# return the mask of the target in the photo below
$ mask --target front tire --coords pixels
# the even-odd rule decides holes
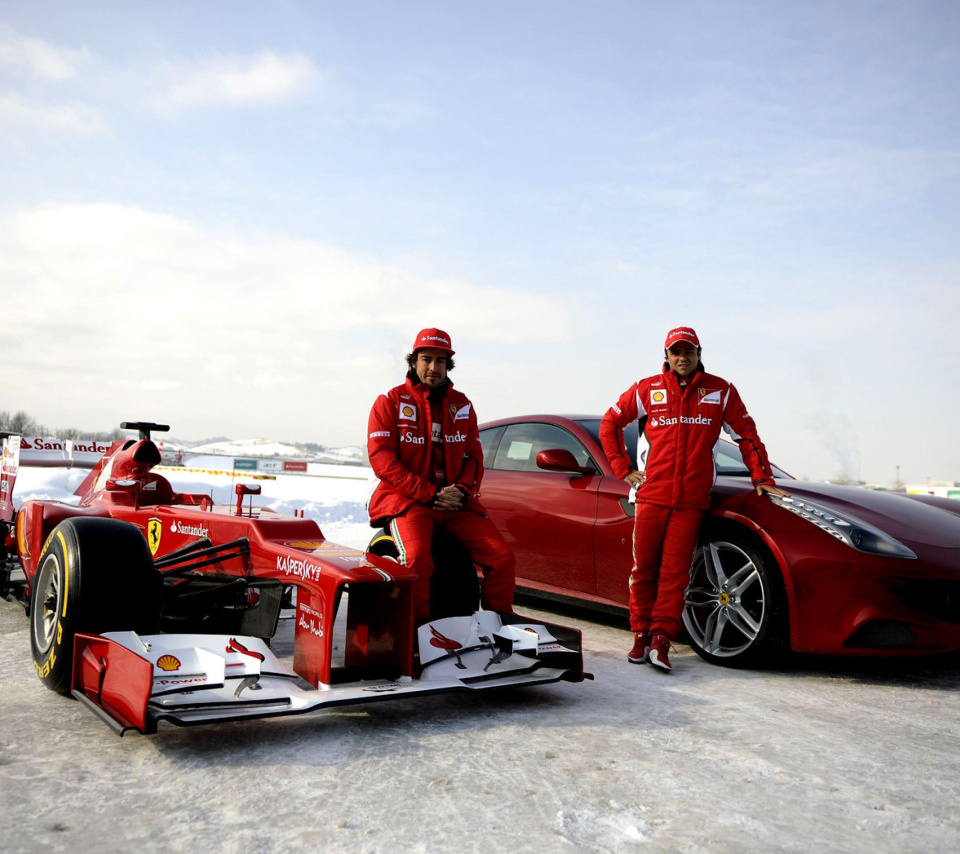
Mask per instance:
[[[765,549],[740,534],[713,533],[695,552],[687,590],[683,621],[691,645],[696,653],[711,663],[732,667],[749,667],[770,663],[788,647],[788,618],[783,583],[776,563]]]
[[[130,629],[140,634],[152,634],[158,630],[162,598],[161,574],[153,566],[151,555],[145,539],[136,526],[114,519],[81,517],[65,520],[49,536],[41,554],[32,590],[30,616],[33,662],[41,681],[51,690],[64,694],[70,693],[74,637],[79,632],[99,633]]]

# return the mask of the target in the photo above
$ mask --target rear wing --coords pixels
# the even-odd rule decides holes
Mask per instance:
[[[2,467],[0,471],[0,521],[12,522],[14,517],[13,493],[19,467],[57,467],[93,469],[99,465],[105,453],[110,450],[112,443],[93,439],[65,440],[41,437],[27,437],[6,432],[2,436]]]

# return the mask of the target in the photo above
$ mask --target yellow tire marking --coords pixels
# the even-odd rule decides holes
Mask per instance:
[[[67,547],[61,531],[56,531],[57,535],[63,549],[64,563],[64,583],[63,600],[62,617],[66,618],[66,613],[69,589],[69,572],[70,570]]]

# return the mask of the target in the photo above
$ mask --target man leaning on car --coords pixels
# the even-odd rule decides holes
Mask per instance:
[[[636,506],[633,541],[634,559],[630,577],[630,620],[635,642],[627,658],[634,663],[649,661],[664,672],[673,669],[668,656],[670,644],[679,632],[684,605],[684,594],[702,517],[710,502],[710,493],[716,477],[713,453],[722,428],[737,442],[758,494],[768,492],[785,497],[789,494],[776,486],[763,442],[734,385],[703,370],[699,337],[691,327],[672,329],[665,338],[665,360],[660,374],[635,382],[604,415],[600,429],[601,444],[615,474],[631,484]],[[640,471],[633,468],[624,443],[623,429],[634,421],[639,421],[640,446],[637,455]]]
[[[373,528],[388,524],[402,563],[417,574],[414,590],[414,624],[426,623],[430,614],[430,580],[434,569],[430,546],[435,528],[442,527],[466,548],[472,560],[483,569],[481,602],[483,609],[511,612],[515,585],[515,560],[512,552],[476,497],[483,474],[483,457],[479,440],[476,415],[468,398],[455,388],[447,375],[454,367],[451,339],[444,331],[432,327],[419,332],[407,358],[408,371],[404,382],[377,398],[369,415],[368,456],[378,482],[367,506]]]

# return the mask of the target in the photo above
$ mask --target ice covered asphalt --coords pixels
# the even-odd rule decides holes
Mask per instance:
[[[311,716],[183,729],[163,725],[158,735],[118,737],[79,704],[46,691],[32,672],[27,621],[18,605],[0,602],[0,852],[17,852],[439,852],[812,852],[954,852],[960,849],[960,657],[921,662],[802,661],[768,672],[744,672],[708,666],[683,646],[673,653],[675,671],[668,675],[626,662],[629,634],[621,628],[568,615],[556,619],[583,629],[587,664],[596,681],[469,695],[444,695],[325,710]],[[356,497],[344,509],[328,498],[311,499],[348,540],[368,536],[361,526],[353,529]],[[274,645],[279,654],[290,647],[288,623]]]
[[[326,710],[310,716],[183,729],[162,725],[158,735],[118,737],[78,703],[47,691],[31,671],[27,622],[19,606],[0,602],[0,851],[12,852],[477,852],[630,851],[755,852],[783,851],[952,852],[960,849],[960,750],[960,659],[882,667],[810,660],[773,672],[741,672],[708,666],[683,646],[674,651],[675,671],[668,675],[626,662],[627,633],[618,628],[565,615],[563,621],[581,627],[593,681],[468,695],[452,694]]]

